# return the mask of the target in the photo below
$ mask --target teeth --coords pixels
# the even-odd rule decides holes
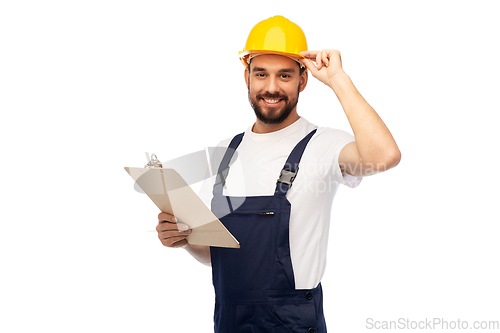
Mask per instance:
[[[272,104],[278,103],[279,101],[279,99],[264,99],[267,103]]]

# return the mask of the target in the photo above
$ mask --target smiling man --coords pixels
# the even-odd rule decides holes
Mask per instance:
[[[248,89],[249,100],[260,123],[274,125],[278,123],[282,129],[299,119],[296,108],[299,94],[305,88],[307,81],[307,72],[303,76],[304,70],[295,60],[278,55],[261,55],[245,72],[245,78]],[[252,89],[250,89],[250,83],[252,83]]]
[[[172,215],[160,213],[157,229],[160,241],[167,247],[182,247],[201,262],[211,266],[216,297],[214,321],[216,333],[254,332],[326,332],[321,281],[325,268],[329,226],[336,213],[332,211],[332,202],[340,183],[354,188],[361,181],[361,177],[388,170],[399,163],[400,152],[391,134],[373,108],[364,100],[342,68],[340,54],[337,50],[307,51],[307,44],[302,30],[294,23],[281,16],[275,16],[259,23],[251,31],[240,59],[246,67],[244,73],[250,103],[256,114],[255,123],[233,138],[222,141],[220,145],[228,148],[219,168],[217,178],[208,186],[212,188],[211,209],[240,243],[240,249],[195,246],[188,244],[186,238],[192,231],[183,229]],[[343,131],[311,124],[297,113],[298,97],[308,83],[308,72],[332,89],[339,100],[355,136]],[[229,171],[228,166],[236,149],[239,157]],[[330,112],[331,107],[325,106],[320,112]]]

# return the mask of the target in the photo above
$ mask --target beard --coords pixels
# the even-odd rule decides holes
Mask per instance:
[[[255,99],[251,97],[250,90],[248,90],[248,97],[251,105],[254,110],[256,117],[261,121],[266,124],[279,124],[283,122],[289,116],[296,106],[298,102],[299,89],[295,98],[290,99],[287,95],[277,93],[273,94],[269,93],[257,94]],[[258,103],[262,101],[263,98],[268,99],[281,99],[283,104],[280,108],[274,107],[260,106]],[[263,108],[267,109],[267,112],[264,112]]]

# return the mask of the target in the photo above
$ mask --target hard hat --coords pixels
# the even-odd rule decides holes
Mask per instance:
[[[275,16],[260,22],[254,26],[249,35],[244,50],[239,52],[239,57],[242,63],[247,67],[250,58],[256,55],[265,54],[276,54],[286,56],[298,61],[299,58],[305,58],[298,53],[303,51],[307,51],[307,42],[303,31],[299,26],[282,16]]]

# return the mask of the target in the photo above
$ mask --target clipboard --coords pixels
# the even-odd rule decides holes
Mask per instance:
[[[162,212],[168,213],[173,215],[192,229],[192,233],[186,238],[189,244],[220,247],[237,248],[241,247],[236,239],[226,228],[179,174],[176,170],[162,167],[161,163],[157,158],[155,154],[151,154],[151,159],[144,168],[134,167],[124,167],[127,172]]]

